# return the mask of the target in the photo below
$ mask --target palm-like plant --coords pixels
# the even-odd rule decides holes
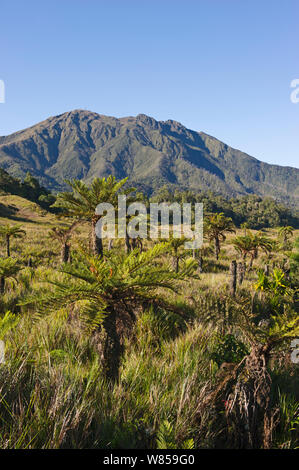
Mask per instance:
[[[132,238],[126,229],[125,240],[125,252],[128,253],[138,247],[141,253],[143,247],[142,238],[138,236],[137,238]],[[126,218],[127,227],[132,219],[138,219],[140,224],[145,224],[147,232],[148,233],[150,229],[150,219],[149,215],[139,214],[138,216],[134,215],[128,215],[127,213]],[[135,202],[141,202],[145,205],[148,201],[145,195],[141,192],[137,192],[136,194],[128,196],[126,201],[128,205]]]
[[[0,258],[0,293],[4,295],[5,289],[6,279],[10,278],[15,279],[16,274],[20,271],[21,267],[18,262],[17,260],[9,258]]]
[[[180,252],[180,248],[184,245],[186,241],[186,237],[179,238],[175,238],[171,237],[169,243],[170,247],[173,257],[173,267],[176,273],[178,273],[179,269],[179,261],[182,256]]]
[[[242,332],[247,338],[251,347],[251,351],[243,360],[244,367],[237,367],[236,380],[230,394],[226,395],[228,405],[226,411],[228,419],[232,419],[237,425],[237,429],[247,429],[242,436],[243,441],[241,445],[245,448],[272,448],[272,433],[266,432],[269,428],[269,420],[274,412],[271,408],[271,397],[273,390],[271,375],[269,371],[269,362],[271,358],[281,352],[281,348],[289,348],[291,340],[298,337],[299,331],[299,319],[298,314],[291,310],[279,315],[274,315],[262,326],[257,326],[252,318],[248,318],[247,308],[243,312],[239,305],[239,310],[244,316],[239,325]]]
[[[288,243],[288,240],[293,236],[294,228],[290,226],[283,226],[285,227],[280,227],[278,231],[278,237],[279,241],[281,241],[283,249],[287,247]]]
[[[13,225],[8,224],[0,226],[0,236],[4,238],[6,242],[6,245],[7,257],[10,257],[10,239],[13,238],[20,238],[22,237],[26,234],[25,230],[21,229],[20,225]]]
[[[263,304],[256,310],[252,304],[252,299],[243,297],[235,300],[233,310],[232,321],[237,329],[242,332],[250,347],[250,352],[234,367],[232,372],[228,370],[219,379],[219,386],[215,387],[213,382],[213,392],[210,397],[225,398],[225,412],[228,423],[232,425],[233,432],[240,448],[271,448],[272,431],[275,425],[271,418],[275,409],[271,403],[274,391],[269,366],[270,359],[282,353],[282,349],[288,350],[291,340],[299,336],[299,318],[296,310],[296,306],[282,272],[275,271],[270,279],[260,272],[259,280],[255,286],[256,290],[263,290],[265,296]],[[207,406],[209,402],[209,397],[203,404]],[[262,313],[263,321],[258,321]],[[268,307],[268,301],[270,301],[270,311]]]
[[[237,236],[232,242],[233,245],[235,249],[241,256],[244,262],[245,262],[247,257],[250,253],[254,251],[254,247],[252,237],[248,235],[244,236]]]
[[[248,235],[247,234],[247,230],[249,227],[249,226],[248,222],[245,222],[240,225],[240,226],[244,231],[244,236]]]
[[[177,281],[185,279],[193,275],[196,268],[196,262],[191,259],[186,262],[182,270],[177,273],[169,270],[168,266],[158,263],[156,259],[169,252],[169,243],[159,243],[146,252],[139,253],[138,248],[127,255],[117,255],[110,252],[108,256],[102,257],[95,257],[84,254],[85,262],[67,266],[63,271],[67,277],[62,281],[50,281],[56,287],[55,291],[40,298],[27,299],[26,303],[38,302],[43,307],[53,309],[71,306],[79,308],[80,314],[94,327],[100,327],[99,340],[99,350],[108,379],[116,379],[118,375],[119,364],[123,346],[123,338],[130,330],[135,320],[136,312],[147,305],[152,305],[156,308],[161,308],[181,315],[183,311],[182,306],[171,302],[162,295],[162,291],[169,290],[177,293]]]
[[[263,251],[267,253],[271,252],[273,245],[272,241],[268,238],[264,236],[259,232],[255,234],[249,231],[248,231],[246,236],[237,236],[232,242],[236,250],[242,257],[244,264],[248,255],[250,258],[250,268],[252,267],[253,261],[258,255],[258,251],[259,247]]]
[[[96,225],[100,218],[95,212],[96,207],[101,203],[110,203],[116,206],[117,197],[127,180],[127,178],[117,181],[114,176],[110,176],[107,178],[95,178],[90,186],[87,185],[80,180],[66,181],[70,186],[74,192],[64,192],[59,194],[55,203],[54,206],[62,208],[65,214],[76,218],[80,220],[90,222],[91,226],[91,234],[90,243],[92,250],[95,255],[103,255],[103,248],[102,239],[96,236]],[[136,189],[134,188],[130,188],[122,190],[123,194],[129,194]]]
[[[70,244],[69,242],[75,228],[78,224],[80,222],[76,221],[70,226],[66,228],[60,227],[53,227],[49,233],[49,237],[58,241],[61,245],[61,263],[65,263],[69,261],[70,259]]]
[[[215,247],[215,256],[218,261],[220,250],[220,242],[225,241],[226,237],[225,233],[234,233],[235,231],[234,225],[232,219],[224,216],[224,213],[217,213],[209,216],[204,226],[204,232],[207,237],[210,241],[214,241]]]

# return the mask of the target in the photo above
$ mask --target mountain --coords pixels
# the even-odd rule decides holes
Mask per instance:
[[[299,169],[267,164],[227,145],[217,139],[202,132],[192,131],[174,120],[158,121],[143,114],[134,117],[114,118],[83,110],[75,110],[48,119],[27,129],[0,138],[0,166],[14,176],[24,177],[28,170],[47,187],[53,190],[60,190],[67,187],[63,179],[79,178],[89,182],[95,177],[113,174],[118,178],[129,176],[130,183],[141,187],[149,193],[165,184],[182,189],[209,190],[228,196],[234,196],[254,193],[261,196],[270,196],[289,205],[298,205],[299,195]]]

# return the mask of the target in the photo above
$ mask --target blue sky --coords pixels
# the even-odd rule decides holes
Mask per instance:
[[[192,129],[205,132],[266,162],[299,167],[299,104],[293,104],[290,99],[292,79],[299,78],[299,0],[58,0],[1,1],[0,54],[0,79],[4,80],[6,88],[6,102],[0,105],[0,135],[5,135],[34,124],[50,116],[80,108],[118,117],[145,113],[159,120],[175,119]]]

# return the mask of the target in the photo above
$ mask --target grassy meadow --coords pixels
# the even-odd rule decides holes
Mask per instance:
[[[232,278],[231,261],[244,262],[234,243],[236,237],[253,236],[261,232],[238,227],[221,241],[218,261],[215,256],[213,241],[205,237],[203,249],[196,253],[188,252],[181,247],[175,252],[171,244],[159,244],[146,239],[141,254],[138,248],[126,252],[124,240],[116,240],[109,251],[106,239],[102,256],[93,256],[89,243],[90,225],[82,222],[75,227],[69,240],[70,255],[67,263],[61,263],[61,242],[48,234],[70,226],[70,219],[50,212],[20,196],[4,195],[0,197],[2,208],[0,226],[17,225],[26,232],[10,240],[10,259],[14,265],[8,267],[2,263],[8,259],[5,235],[0,240],[0,273],[5,280],[0,300],[0,338],[5,344],[5,362],[0,365],[0,449],[20,448],[181,449],[220,448],[280,448],[293,449],[299,447],[299,365],[291,361],[291,341],[299,337],[298,306],[298,244],[299,230],[293,230],[282,244],[279,228],[264,228],[261,235],[274,243],[255,252],[250,268],[248,255],[242,281]],[[172,263],[176,256],[178,268]]]

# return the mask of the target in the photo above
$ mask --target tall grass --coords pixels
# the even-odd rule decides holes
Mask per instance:
[[[238,446],[227,419],[225,401],[214,402],[209,406],[201,406],[206,396],[222,382],[225,373],[226,355],[215,360],[215,349],[220,355],[219,340],[229,334],[250,348],[248,341],[234,325],[235,311],[227,294],[229,262],[233,253],[229,240],[217,263],[209,255],[204,261],[204,271],[199,278],[180,288],[185,301],[189,302],[194,314],[183,319],[177,315],[145,308],[137,313],[137,320],[131,335],[126,340],[118,381],[114,383],[106,381],[98,353],[97,332],[88,330],[75,311],[58,310],[53,313],[39,313],[33,308],[22,308],[23,297],[33,294],[47,292],[54,288],[45,282],[59,266],[59,247],[50,241],[46,244],[39,237],[54,221],[47,221],[45,226],[22,245],[12,245],[12,251],[22,258],[31,253],[35,264],[32,268],[24,267],[13,282],[7,285],[6,291],[0,302],[0,338],[6,342],[5,363],[0,365],[0,448],[39,448],[43,449],[56,448],[213,448]],[[271,369],[273,385],[271,400],[278,422],[273,440],[273,447],[294,448],[299,447],[299,397],[298,366],[287,361],[287,352],[283,350],[284,360],[274,359]],[[256,272],[248,272],[242,287],[237,289],[240,297],[246,294],[250,299],[252,282],[256,277]],[[5,317],[7,311],[12,312]]]

